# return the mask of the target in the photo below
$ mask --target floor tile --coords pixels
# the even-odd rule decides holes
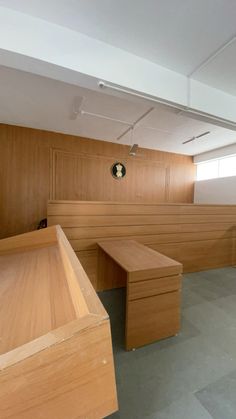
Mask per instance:
[[[213,284],[228,290],[235,294],[236,292],[236,269],[232,267],[230,268],[225,268],[214,270],[204,271],[204,275],[207,280],[212,282]]]
[[[236,294],[234,294],[229,296],[221,298],[220,298],[213,302],[213,303],[227,314],[231,318],[233,323],[236,323],[235,318],[236,320]]]
[[[232,294],[231,290],[221,285],[216,284],[216,280],[215,282],[211,280],[209,281],[207,276],[203,272],[201,278],[202,279],[197,279],[194,281],[190,281],[190,290],[196,294],[204,300],[209,301],[211,301],[221,297],[228,296]]]
[[[225,376],[196,393],[196,396],[201,403],[207,410],[211,415],[213,419],[236,419],[236,371],[235,371]]]
[[[182,290],[181,306],[183,309],[186,308],[205,302],[206,300],[196,292],[190,288],[186,286],[184,286]]]
[[[146,419],[204,419],[212,419],[212,417],[206,409],[202,405],[192,393],[187,393],[178,400],[172,403],[167,407],[165,409],[148,416]]]
[[[183,309],[183,313],[186,318],[201,332],[207,335],[208,332],[214,329],[229,328],[236,324],[236,318],[232,320],[231,316],[219,307],[213,302],[205,302],[189,308]]]
[[[215,392],[220,392],[221,386],[217,387],[217,383],[223,383],[229,389],[226,394],[221,391],[221,396],[222,403],[228,404],[229,415],[234,411],[233,419],[236,419],[236,407],[231,399],[236,392],[234,385],[234,376],[230,376],[236,369],[236,289],[235,284],[236,270],[232,268],[222,269],[184,275],[182,297],[182,321],[180,333],[176,336],[146,346],[130,352],[124,351],[125,305],[125,290],[114,290],[98,294],[110,316],[111,322],[118,395],[120,410],[111,416],[112,419],[215,419],[231,419],[231,416],[218,416],[211,406],[211,401]]]

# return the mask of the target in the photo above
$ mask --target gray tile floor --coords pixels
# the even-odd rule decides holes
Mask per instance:
[[[182,329],[178,336],[149,345],[132,352],[126,352],[123,347],[124,339],[125,290],[115,290],[98,293],[110,316],[111,321],[119,404],[120,410],[109,418],[137,419],[236,419],[236,268],[224,268],[184,275],[182,297]]]

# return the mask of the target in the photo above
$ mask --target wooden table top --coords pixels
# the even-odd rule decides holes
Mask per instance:
[[[166,268],[167,276],[168,274],[168,269],[171,269],[171,276],[173,273],[178,274],[182,273],[182,264],[173,260],[170,258],[152,249],[133,240],[107,240],[105,241],[98,241],[97,243],[101,249],[119,264],[125,270],[130,273],[140,271],[158,269],[162,270]]]

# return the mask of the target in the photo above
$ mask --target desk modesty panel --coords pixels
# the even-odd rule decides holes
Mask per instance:
[[[139,243],[131,240],[99,241],[98,273],[99,281],[106,283],[108,278],[117,278],[122,279],[123,285],[127,287],[126,296],[126,318],[125,345],[127,350],[133,349],[170,336],[176,335],[180,328],[180,311],[181,281],[182,265],[175,261]]]
[[[208,205],[186,204],[166,204],[87,201],[48,201],[48,225],[60,224],[96,290],[110,289],[114,287],[124,286],[121,279],[108,278],[106,283],[99,283],[97,272],[98,254],[97,242],[107,240],[134,240],[147,246],[183,264],[184,272],[191,272],[234,265],[236,261],[236,228],[236,205]]]
[[[53,418],[62,419],[87,418],[100,419],[117,410],[117,399],[109,318],[94,290],[85,272],[60,227],[57,226],[5,239],[0,241],[0,304],[1,308],[0,325],[0,418],[29,419]]]

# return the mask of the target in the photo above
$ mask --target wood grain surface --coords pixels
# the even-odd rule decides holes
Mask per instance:
[[[70,419],[79,418],[100,419],[117,410],[117,398],[109,318],[79,261],[60,227],[56,226],[0,241],[0,412],[1,419],[39,419],[43,418],[58,419]]]
[[[57,133],[15,126],[0,124],[0,238],[3,238],[35,230],[40,220],[47,217],[47,199],[54,199],[123,201],[131,201],[140,202],[145,201],[192,202],[195,168],[191,157],[177,154],[139,148],[137,155],[133,157],[129,156],[129,146]],[[118,160],[125,164],[127,171],[126,177],[120,182],[111,176],[111,165]]]
[[[236,261],[236,250],[235,246],[236,234],[236,205],[205,205],[183,204],[168,204],[112,202],[56,201],[49,201],[48,206],[48,221],[51,226],[57,221],[62,227],[67,237],[85,269],[96,290],[113,288],[123,284],[123,279],[119,282],[117,274],[115,282],[110,278],[107,283],[98,279],[98,251],[97,242],[115,240],[135,240],[183,264],[184,272],[189,272],[234,265]]]

